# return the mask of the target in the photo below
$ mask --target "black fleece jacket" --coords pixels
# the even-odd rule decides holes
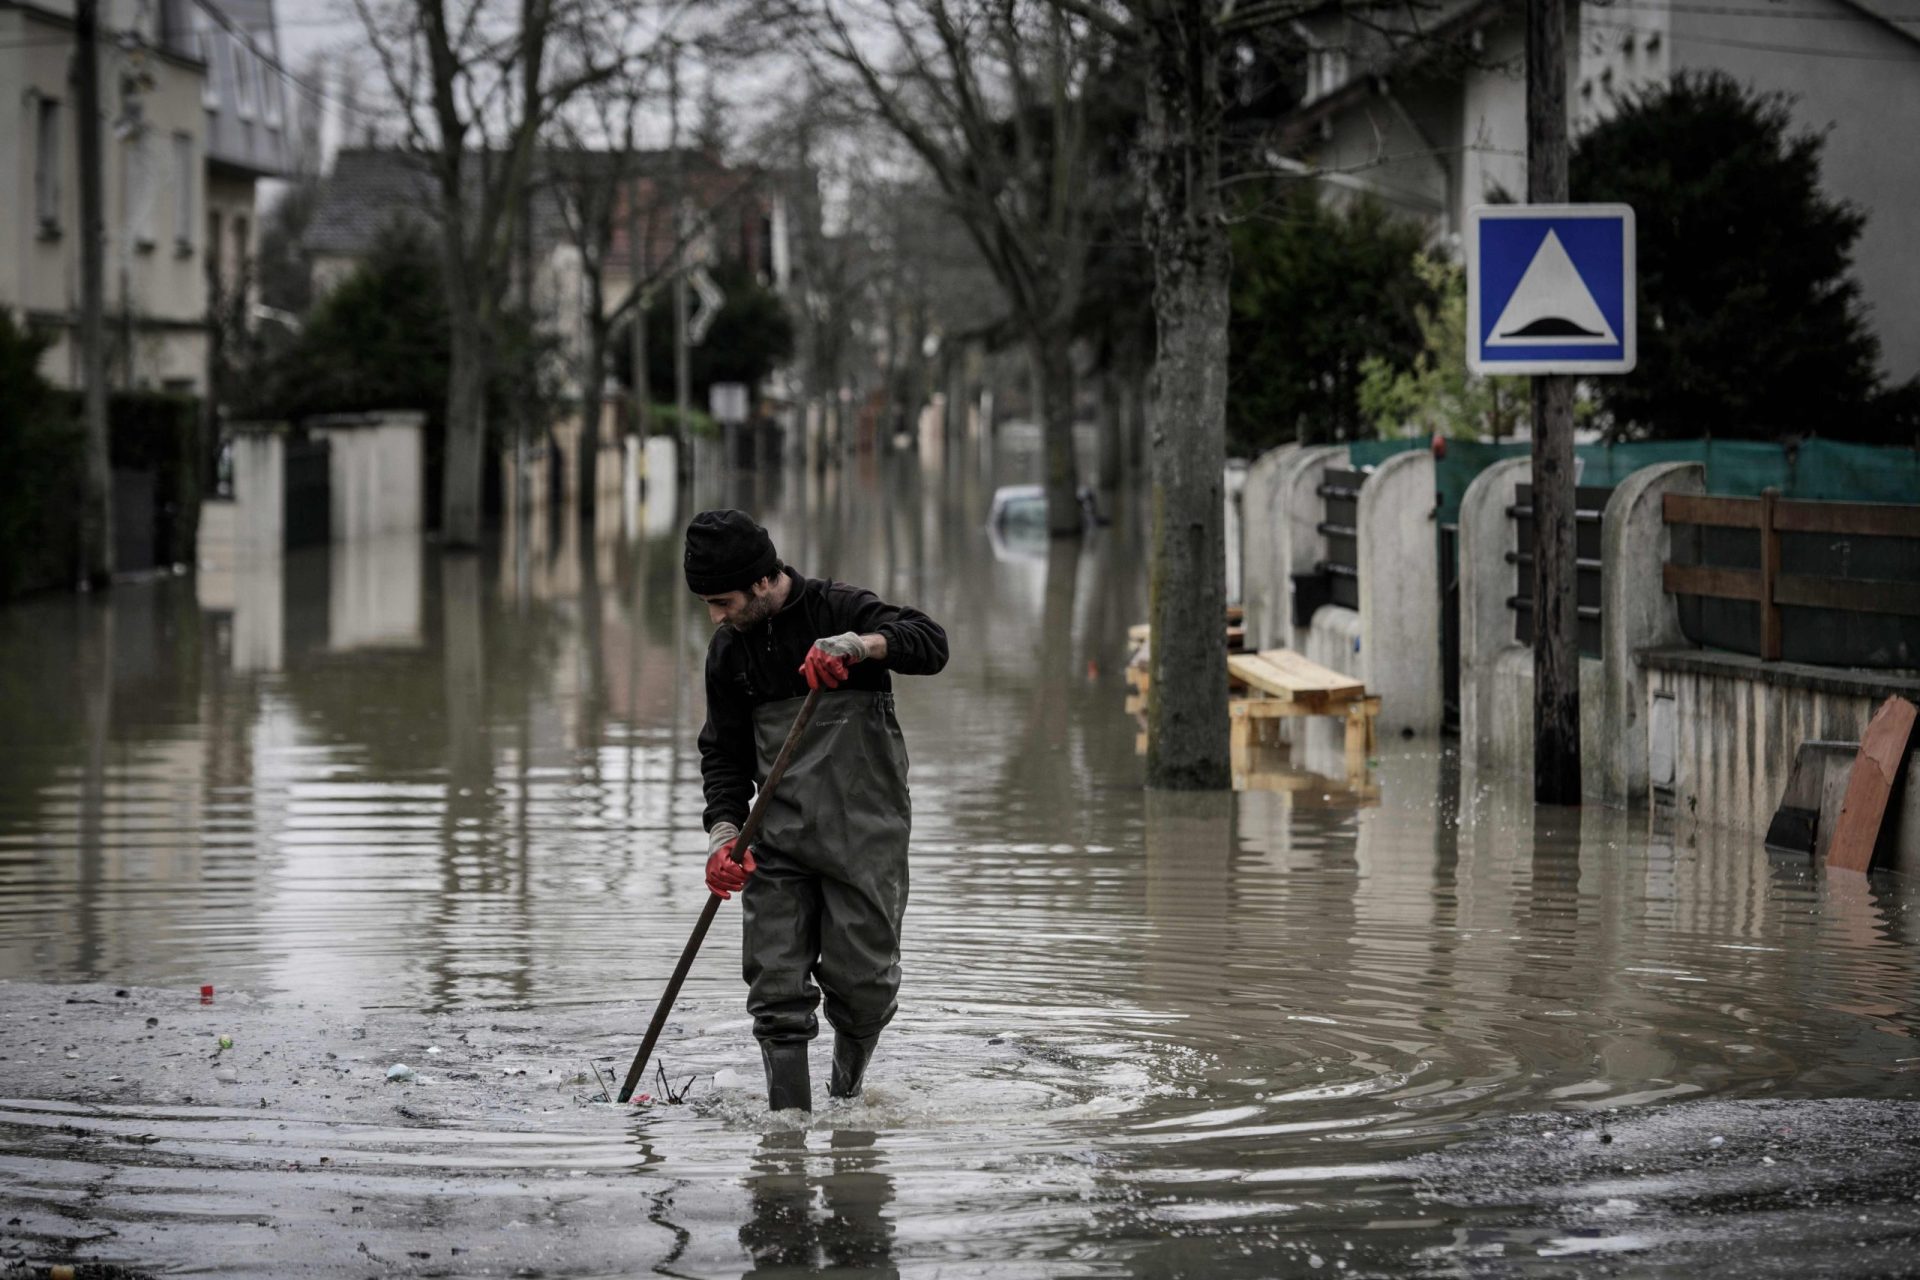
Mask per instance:
[[[887,640],[887,657],[855,663],[841,689],[882,692],[891,691],[890,673],[935,675],[948,661],[948,640],[941,626],[915,608],[887,604],[868,590],[829,580],[804,578],[789,567],[790,593],[785,607],[759,626],[745,633],[721,625],[710,642],[705,669],[707,718],[698,738],[706,803],[704,825],[709,829],[722,820],[743,826],[758,779],[753,709],[763,703],[804,696],[810,691],[799,669],[814,640],[847,632],[882,635]]]

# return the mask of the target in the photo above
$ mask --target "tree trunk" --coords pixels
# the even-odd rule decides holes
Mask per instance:
[[[1074,374],[1069,336],[1056,330],[1035,333],[1028,339],[1041,418],[1049,533],[1055,537],[1072,537],[1081,534],[1083,522],[1078,497],[1078,476],[1073,441]]]
[[[603,275],[605,257],[603,253],[586,274],[586,329],[587,345],[582,403],[582,428],[579,439],[580,454],[577,465],[580,520],[591,528],[597,512],[598,457],[600,450],[600,432],[611,330],[606,318]],[[601,241],[603,245],[612,238],[610,233]]]
[[[588,341],[587,376],[582,398],[582,425],[579,437],[579,455],[577,463],[579,519],[590,526],[595,519],[597,504],[597,465],[600,448],[600,422],[602,414],[607,342],[604,326],[596,323],[590,330]]]
[[[442,539],[445,546],[452,549],[476,549],[480,545],[486,412],[485,396],[486,364],[481,321],[467,308],[455,307],[451,329],[451,351],[443,487]]]
[[[1220,145],[1219,40],[1207,4],[1187,0],[1164,9],[1148,31],[1145,238],[1154,258],[1157,349],[1150,427],[1150,620],[1152,629],[1147,786],[1168,789],[1220,789],[1230,784],[1224,620],[1226,600],[1224,526],[1225,387],[1227,374],[1228,248],[1218,195]]]
[[[1118,491],[1122,483],[1126,431],[1120,372],[1111,361],[1100,377],[1101,426],[1098,486],[1102,493],[1110,495]]]

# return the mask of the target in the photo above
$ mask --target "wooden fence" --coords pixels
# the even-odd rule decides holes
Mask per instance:
[[[1759,569],[1667,563],[1663,570],[1665,590],[1671,594],[1755,603],[1759,610],[1759,656],[1765,661],[1779,661],[1782,647],[1781,606],[1920,617],[1920,581],[1782,573],[1780,534],[1799,533],[1920,540],[1920,506],[1910,505],[1781,500],[1777,490],[1768,489],[1758,499],[1668,493],[1663,498],[1663,516],[1666,524],[1753,530],[1759,535]]]

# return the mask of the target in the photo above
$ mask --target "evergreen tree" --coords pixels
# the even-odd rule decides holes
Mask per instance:
[[[751,394],[794,350],[794,324],[779,296],[758,282],[746,265],[736,260],[723,260],[710,269],[713,280],[726,297],[702,342],[689,350],[690,408],[705,412],[710,387],[717,382],[745,383]],[[674,401],[672,290],[664,287],[655,291],[647,316],[649,382],[655,398],[667,404]],[[629,386],[632,382],[630,346],[624,331],[613,345],[613,373]]]
[[[1617,436],[1651,438],[1770,438],[1807,433],[1855,439],[1870,434],[1868,407],[1877,390],[1878,342],[1865,323],[1857,284],[1849,275],[1852,247],[1866,221],[1862,211],[1824,195],[1820,187],[1821,136],[1792,133],[1788,99],[1749,90],[1723,74],[1681,74],[1667,86],[1641,94],[1578,142],[1571,159],[1572,199],[1623,202],[1636,209],[1639,292],[1638,366],[1628,375],[1595,379],[1595,393]]]
[[[1324,204],[1310,184],[1296,184],[1281,201],[1245,211],[1233,230],[1227,428],[1230,448],[1250,454],[1289,440],[1315,443],[1371,436],[1372,422],[1359,403],[1368,360],[1389,371],[1410,369],[1423,346],[1421,314],[1436,304],[1432,283],[1415,269],[1424,234],[1415,222],[1394,218],[1378,202],[1363,197],[1336,208]]]

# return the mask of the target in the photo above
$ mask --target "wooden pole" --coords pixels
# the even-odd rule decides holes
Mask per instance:
[[[1561,374],[1533,378],[1532,397],[1534,434],[1531,474],[1535,518],[1534,579],[1535,630],[1533,643],[1535,692],[1534,790],[1536,803],[1572,805],[1581,802],[1581,761],[1577,616],[1574,460],[1572,434],[1573,380]],[[1566,91],[1566,0],[1527,0],[1528,200],[1534,204],[1564,203],[1569,196]]]
[[[723,899],[711,892],[664,992],[641,1045],[627,1073],[617,1097],[618,1102],[624,1104],[630,1100],[685,979]],[[821,691],[816,687],[810,692],[797,715],[782,747],[759,788],[747,819],[734,846],[736,862],[742,850],[750,849],[761,828],[767,800],[785,772],[796,745],[814,714]]]
[[[83,492],[80,515],[82,578],[87,585],[102,589],[110,584],[113,567],[113,539],[110,462],[108,437],[103,285],[105,240],[98,41],[98,0],[78,0],[75,11],[76,54],[74,68],[79,210],[80,301],[79,334],[83,388],[84,422]]]

